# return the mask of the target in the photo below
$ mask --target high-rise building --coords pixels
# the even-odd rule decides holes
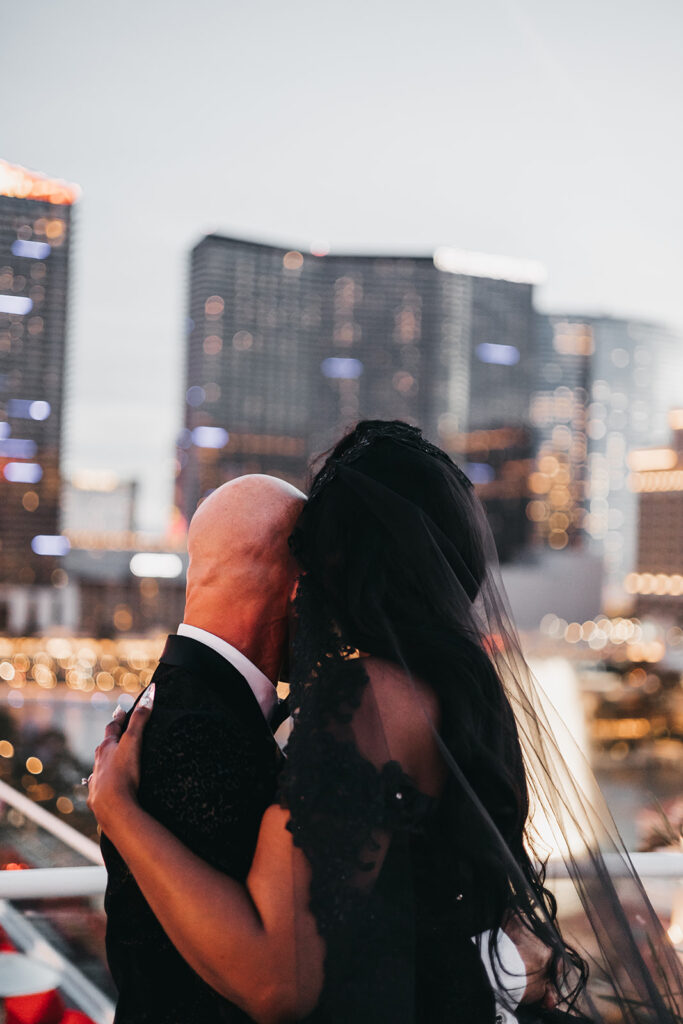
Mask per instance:
[[[539,536],[558,549],[580,542],[605,559],[606,602],[615,612],[627,598],[623,582],[636,563],[637,523],[637,499],[628,484],[628,454],[631,449],[652,444],[665,437],[668,410],[680,399],[676,392],[683,370],[683,346],[679,337],[659,325],[608,317],[556,315],[538,317],[538,386],[532,402],[532,421],[538,433],[539,451],[537,469],[530,480],[534,498],[528,509]]]
[[[498,557],[501,562],[510,562],[529,545],[532,538],[528,514],[530,477],[534,468],[535,440],[533,432],[523,422],[517,426],[504,426],[475,430],[449,436],[447,446],[451,455],[465,470],[486,510],[488,522],[496,542]]]
[[[539,315],[537,319],[537,389],[531,402],[531,419],[536,432],[536,470],[530,478],[531,499],[527,514],[534,524],[536,539],[556,550],[586,544],[585,529],[588,462],[588,441],[586,423],[594,349],[594,333],[591,324],[585,321]]]
[[[639,615],[656,615],[662,618],[680,622],[683,618],[681,599],[683,592],[683,409],[671,409],[669,421],[673,436],[673,443],[662,447],[634,450],[628,454],[630,471],[629,484],[636,497],[638,509],[637,558],[634,572],[629,573],[626,578],[626,590],[636,597],[636,609]]]
[[[191,260],[184,427],[179,442],[178,506],[188,520],[201,497],[223,481],[245,472],[269,472],[304,486],[310,455],[325,449],[359,418],[398,418],[420,425],[428,437],[461,456],[461,433],[469,428],[502,428],[527,424],[534,365],[533,285],[540,271],[536,264],[441,249],[431,257],[319,255],[210,235],[193,249]]]
[[[0,584],[49,584],[58,565],[56,556],[64,553],[65,541],[59,535],[60,459],[63,416],[69,269],[73,205],[79,195],[77,187],[0,161]]]

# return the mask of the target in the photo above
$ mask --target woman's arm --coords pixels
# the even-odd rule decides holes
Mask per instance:
[[[245,886],[205,863],[141,808],[137,800],[141,737],[150,709],[138,704],[122,737],[120,717],[107,727],[105,739],[96,752],[95,766],[89,789],[89,804],[104,831],[123,857],[156,917],[182,956],[207,983],[261,1024],[276,1024],[305,1015],[314,1008],[322,988],[324,945],[308,907],[309,866],[302,852],[294,846],[287,824],[289,814],[278,806],[269,807],[262,821],[254,859]]]

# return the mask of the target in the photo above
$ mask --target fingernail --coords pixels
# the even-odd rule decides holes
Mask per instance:
[[[112,714],[112,717],[115,721],[125,717],[126,713],[125,709],[118,703]]]
[[[138,702],[138,706],[145,708],[151,708],[153,705],[155,693],[155,684],[151,683],[143,693]]]

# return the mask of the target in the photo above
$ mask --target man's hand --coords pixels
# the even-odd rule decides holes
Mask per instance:
[[[125,712],[119,707],[115,710],[112,722],[106,727],[104,739],[96,749],[94,769],[88,783],[88,804],[103,831],[112,839],[117,820],[121,820],[131,802],[136,802],[140,778],[140,757],[143,731],[151,712],[155,687],[153,682],[144,692],[130,718],[127,728],[123,731]]]
[[[549,971],[552,954],[551,949],[542,942],[517,915],[510,917],[504,927],[504,931],[514,943],[525,965],[527,980],[527,985],[521,1003],[540,1003],[545,1008],[551,1009],[557,1004],[559,997],[556,987],[550,976]]]

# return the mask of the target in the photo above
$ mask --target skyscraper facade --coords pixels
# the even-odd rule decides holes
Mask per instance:
[[[582,543],[605,558],[606,601],[616,609],[625,598],[624,579],[636,564],[637,526],[637,498],[629,485],[628,452],[666,438],[668,410],[680,403],[680,382],[683,372],[683,346],[681,338],[659,325],[619,318],[554,315],[538,317],[538,386],[532,402],[532,421],[539,435],[539,461],[530,485],[536,496],[529,509],[539,534],[559,549],[570,543]]]
[[[64,376],[68,313],[68,289],[73,205],[79,195],[76,187],[0,161],[0,583],[23,584],[50,584],[57,567],[56,556],[63,553],[64,539],[59,537],[60,462],[64,401]]]
[[[588,440],[586,424],[594,349],[594,334],[592,326],[585,321],[539,315],[537,319],[537,382],[531,405],[531,418],[536,434],[536,468],[530,479],[531,498],[527,513],[534,524],[536,538],[543,544],[557,550],[586,543],[585,522],[587,511]]]
[[[672,434],[672,444],[660,447],[636,450],[629,452],[630,484],[638,503],[637,559],[634,571],[626,576],[626,590],[635,596],[637,613],[679,623],[683,620],[683,611],[680,598],[683,593],[683,408],[670,410],[669,421]]]
[[[428,436],[456,454],[462,454],[462,435],[470,426],[501,427],[527,422],[534,367],[532,292],[538,269],[535,265],[480,256],[468,263],[466,254],[441,249],[431,257],[318,255],[212,235],[202,238],[191,256],[184,429],[179,440],[178,506],[188,520],[201,497],[223,481],[244,472],[270,472],[304,486],[310,456],[325,449],[358,418],[398,418],[420,425]]]

